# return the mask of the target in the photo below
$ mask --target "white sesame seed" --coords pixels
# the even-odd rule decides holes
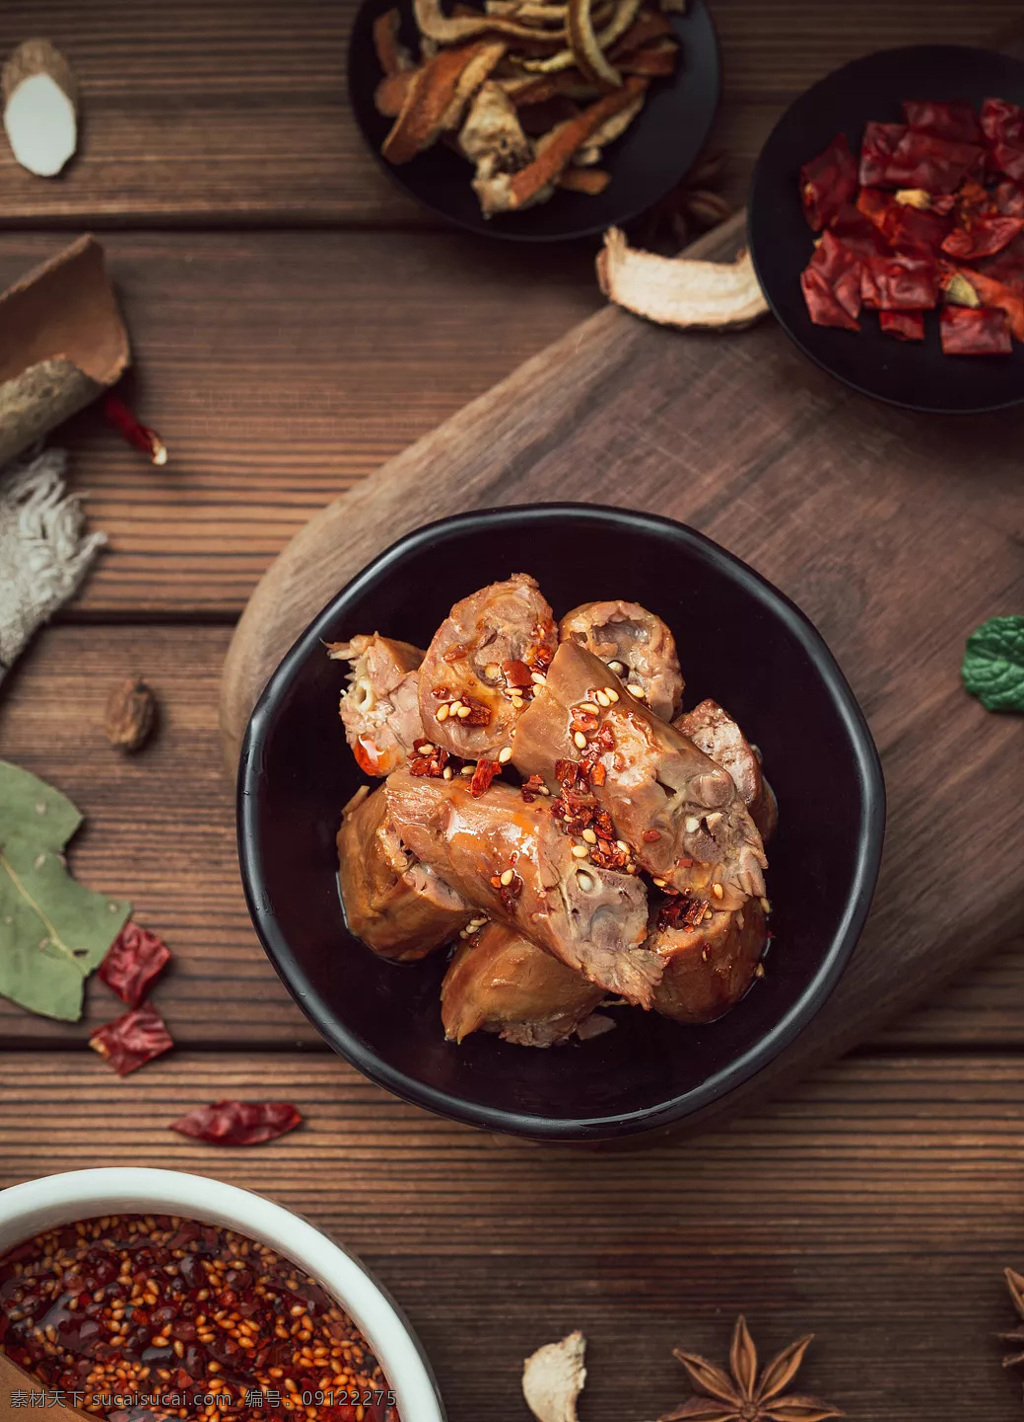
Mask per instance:
[[[501,675],[501,669],[499,664],[492,664],[487,665],[485,669],[485,676],[491,680],[495,680]]]
[[[462,703],[460,699],[455,699],[449,703],[449,710],[450,714],[458,714],[459,710],[461,709]]]
[[[597,834],[592,828],[585,828],[582,832],[582,837],[588,844],[597,844]]]
[[[623,852],[628,852],[629,846],[624,840],[620,839],[616,841],[616,843],[618,849]]]
[[[523,697],[520,695],[513,695],[511,699],[512,704],[515,709],[522,709],[525,703]]]
[[[657,887],[662,888],[666,888],[666,882],[664,879],[655,877],[652,881]]]
[[[723,815],[721,811],[716,811],[706,816],[706,823],[709,829],[713,828],[713,826],[723,819]]]
[[[626,872],[631,875],[636,875],[637,871],[637,867],[635,863],[629,862],[626,867]]]
[[[771,913],[771,904],[767,897],[761,897],[760,904],[763,912],[767,915]]]
[[[453,779],[453,772],[451,767],[447,767],[443,770],[442,775],[443,779],[448,780]]]
[[[512,748],[507,746],[500,749],[498,756],[498,762],[505,765],[512,757]]]
[[[500,885],[507,888],[512,882],[514,876],[514,872],[511,868],[507,868],[500,876]]]
[[[581,859],[587,858],[589,854],[589,850],[586,845],[573,845],[571,852],[574,857]]]
[[[538,672],[530,673],[533,684],[540,686],[546,685],[546,676],[543,674]]]
[[[462,767],[460,775],[464,777],[471,777],[475,772],[473,764]]]
[[[460,705],[456,713],[459,719],[466,719],[471,713],[471,707],[464,705]]]
[[[582,732],[578,731],[574,733],[573,740],[576,747],[580,749],[585,749],[587,745],[587,740],[585,735]]]
[[[446,720],[450,714],[450,710],[447,703],[443,703],[437,708],[436,715],[437,722],[442,722]]]
[[[422,756],[429,756],[434,752],[435,748],[433,744],[429,742],[424,742],[419,745],[418,750],[418,754]]]
[[[699,830],[700,826],[700,818],[691,815],[684,818],[684,829],[686,833],[693,834]]]
[[[595,715],[599,713],[599,706],[589,701],[587,702],[580,703],[580,709],[588,714]]]
[[[605,687],[604,691],[610,702],[618,702],[619,698],[618,692],[613,687]]]
[[[628,693],[636,699],[643,700],[646,694],[643,687],[636,683],[626,685]]]
[[[538,789],[538,793],[544,796],[550,796],[550,790],[545,786],[539,786]]]
[[[614,674],[621,676],[626,669],[623,663],[617,660],[613,660],[606,664]]]
[[[593,880],[592,876],[584,871],[577,871],[577,881],[581,889],[586,893],[593,888]]]
[[[611,704],[608,696],[606,692],[600,690],[595,693],[597,701],[601,707],[607,707]]]
[[[724,896],[724,889],[721,883],[716,882],[712,884],[712,894],[718,899],[722,899]]]
[[[708,908],[703,915],[703,921],[710,921],[713,917],[712,911]]]

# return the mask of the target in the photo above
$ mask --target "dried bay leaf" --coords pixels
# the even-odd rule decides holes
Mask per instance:
[[[80,812],[67,798],[25,769],[0,760],[0,994],[31,1011],[61,1020],[78,1021],[82,1014],[85,978],[99,965],[129,916],[130,905],[85,888],[69,874],[61,851],[83,821]]]

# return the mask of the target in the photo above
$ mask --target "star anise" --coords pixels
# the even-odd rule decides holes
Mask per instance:
[[[731,1375],[698,1355],[675,1350],[675,1355],[688,1371],[696,1396],[689,1399],[678,1408],[660,1418],[659,1422],[728,1422],[823,1422],[843,1415],[839,1410],[811,1396],[791,1394],[780,1396],[796,1375],[813,1335],[808,1335],[782,1351],[758,1374],[757,1353],[743,1316],[739,1316],[733,1333],[729,1363]]]
[[[1002,1365],[1008,1368],[1024,1363],[1024,1326],[1011,1332],[1002,1333],[998,1336],[1005,1342],[1010,1342],[1016,1345],[1015,1351],[1004,1356]],[[1024,1320],[1024,1276],[1007,1267],[1004,1272],[1013,1303],[1019,1316]]]

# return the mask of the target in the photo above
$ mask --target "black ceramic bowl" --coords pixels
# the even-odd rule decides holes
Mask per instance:
[[[537,1138],[575,1140],[610,1138],[669,1125],[722,1096],[763,1068],[799,1032],[826,1000],[856,942],[872,897],[883,837],[884,789],[877,753],[857,703],[825,643],[797,608],[750,568],[698,533],[664,518],[590,505],[554,504],[468,513],[417,529],[378,557],[331,601],[285,657],[254,710],[242,747],[238,802],[240,859],[249,909],[267,952],[292,994],[329,1043],[367,1076],[408,1100],[474,1126]],[[618,597],[638,601],[664,617],[677,635],[690,705],[711,694],[733,713],[760,748],[780,805],[780,828],[769,848],[773,933],[766,974],[730,1014],[710,1026],[690,1027],[632,1009],[614,1010],[616,1029],[589,1042],[545,1050],[522,1048],[479,1033],[457,1046],[444,1042],[438,996],[446,954],[410,966],[383,962],[345,930],[336,877],[335,838],[342,807],[364,780],[346,746],[336,707],[345,669],[325,656],[322,643],[374,630],[425,646],[455,600],[517,570],[533,573],[559,616],[583,600]]]
[[[857,154],[867,121],[900,122],[903,99],[968,100],[977,106],[989,96],[1024,104],[1024,62],[987,50],[929,44],[880,52],[842,67],[804,93],[783,115],[765,144],[754,171],[749,208],[749,246],[761,285],[776,317],[797,345],[824,369],[857,390],[897,406],[932,413],[979,413],[1011,406],[1024,400],[1024,348],[1015,342],[1011,356],[944,356],[940,347],[937,312],[927,313],[924,343],[904,343],[881,333],[873,313],[863,313],[860,333],[813,325],[807,312],[800,286],[800,274],[812,254],[814,237],[804,217],[799,198],[799,169],[842,131]]]
[[[720,71],[715,31],[704,0],[691,0],[686,14],[669,17],[681,48],[675,75],[652,81],[644,108],[623,137],[609,146],[600,165],[612,174],[605,192],[595,197],[559,189],[548,201],[523,211],[484,218],[471,185],[472,167],[448,146],[438,143],[405,165],[392,165],[381,157],[381,146],[394,121],[378,114],[373,96],[381,75],[372,39],[372,24],[378,14],[393,7],[396,0],[366,0],[357,14],[350,44],[348,67],[349,94],[354,115],[366,142],[394,182],[422,205],[457,225],[490,236],[522,240],[548,241],[583,237],[626,222],[658,201],[686,174],[706,141],[718,103]],[[399,0],[402,41],[416,52],[417,32],[409,0]]]

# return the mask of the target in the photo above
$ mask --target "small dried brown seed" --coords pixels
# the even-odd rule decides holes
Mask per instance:
[[[127,752],[137,752],[148,740],[154,727],[156,715],[156,700],[151,688],[139,678],[128,678],[113,689],[108,699],[105,717],[105,732],[111,744]]]

